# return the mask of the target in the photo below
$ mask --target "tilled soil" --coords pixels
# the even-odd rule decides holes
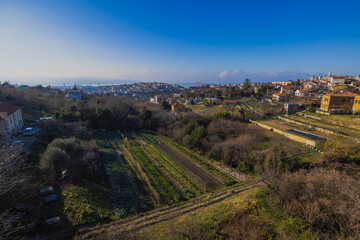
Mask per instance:
[[[189,171],[193,174],[197,176],[205,183],[206,189],[210,191],[213,190],[223,187],[223,185],[219,180],[215,178],[209,173],[202,168],[198,166],[185,157],[180,154],[168,146],[164,144],[159,144],[158,146],[165,152],[173,158],[178,164],[180,166],[185,169]]]

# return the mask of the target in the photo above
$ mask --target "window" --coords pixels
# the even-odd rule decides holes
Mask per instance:
[[[328,102],[329,99],[327,98],[325,98],[325,102]]]

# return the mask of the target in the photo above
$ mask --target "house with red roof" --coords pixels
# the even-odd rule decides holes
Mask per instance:
[[[358,95],[350,92],[340,92],[342,93],[337,93],[327,94],[323,96],[321,103],[320,110],[324,112],[331,113],[347,113],[351,112],[354,102],[355,97],[359,96]]]
[[[287,94],[281,93],[274,93],[272,99],[276,101],[286,101],[287,99]]]
[[[22,131],[24,124],[21,110],[19,106],[14,105],[7,103],[0,102],[0,135],[9,134]]]
[[[295,92],[295,96],[300,97],[305,97],[309,96],[312,90],[311,89],[307,89],[305,90],[296,90]]]
[[[281,86],[281,88],[280,93],[290,95],[294,93],[294,90],[292,86]]]

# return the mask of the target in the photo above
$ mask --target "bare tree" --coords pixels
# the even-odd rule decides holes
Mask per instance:
[[[14,233],[21,231],[23,227],[18,224],[21,218],[13,210],[16,203],[23,202],[32,194],[28,194],[35,186],[32,180],[32,176],[26,172],[32,167],[27,161],[27,159],[29,152],[25,151],[22,151],[21,146],[13,148],[9,148],[0,150],[0,222],[0,239],[14,239]]]

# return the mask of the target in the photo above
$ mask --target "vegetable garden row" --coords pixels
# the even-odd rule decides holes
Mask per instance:
[[[112,190],[112,203],[116,208],[120,216],[143,211],[156,207],[190,199],[200,195],[203,193],[220,188],[225,185],[235,184],[235,180],[212,165],[208,160],[194,152],[182,147],[166,137],[157,135],[143,131],[136,132],[113,132],[103,133],[98,140],[100,152],[105,164],[109,184]]]

